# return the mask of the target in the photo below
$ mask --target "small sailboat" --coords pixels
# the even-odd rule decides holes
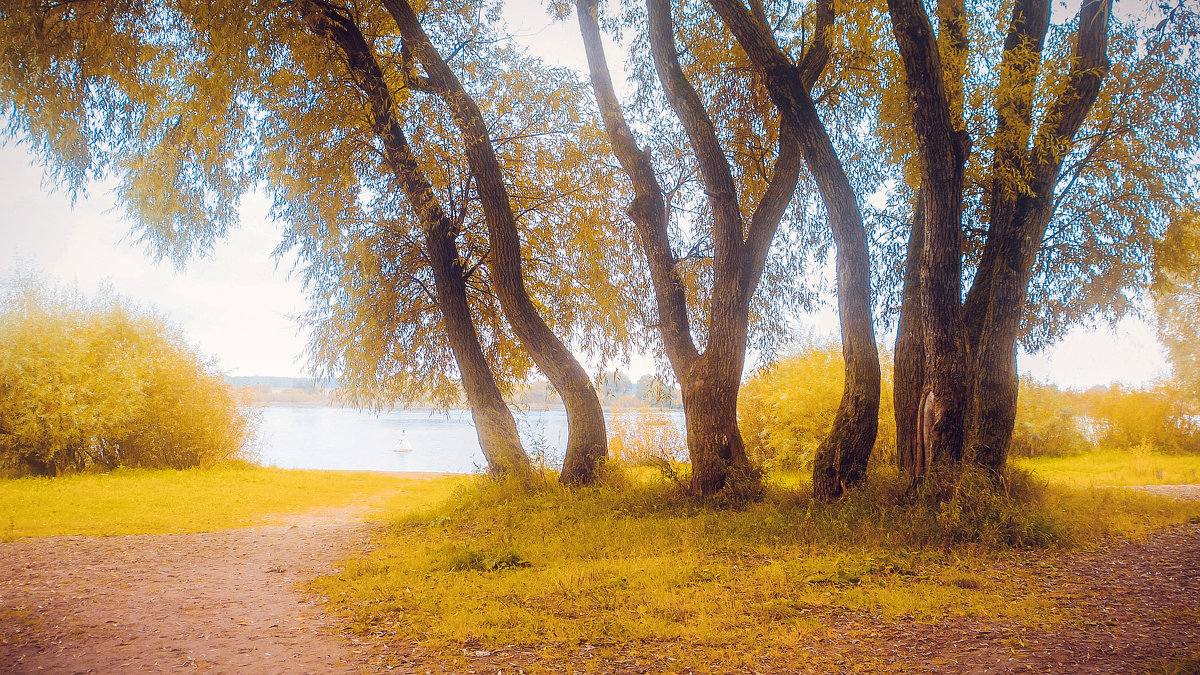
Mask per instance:
[[[398,445],[393,451],[401,453],[413,451],[413,447],[407,436],[407,431],[402,429],[400,441]]]

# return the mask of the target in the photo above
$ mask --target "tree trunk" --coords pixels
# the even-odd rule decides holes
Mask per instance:
[[[348,65],[370,104],[373,129],[383,144],[389,166],[423,224],[427,253],[434,276],[437,299],[449,343],[460,372],[481,447],[492,475],[528,475],[531,471],[530,460],[521,445],[513,417],[502,397],[482,349],[471,317],[462,263],[456,245],[457,227],[443,210],[431,184],[418,163],[401,125],[395,117],[391,93],[376,58],[353,20],[326,5],[323,11],[307,16],[315,31],[332,39],[347,56]]]
[[[1026,147],[1028,135],[1004,134],[1011,142],[997,146],[993,163],[994,178],[989,197],[991,222],[980,268],[966,303],[968,336],[973,356],[971,426],[968,446],[974,461],[997,472],[1005,466],[1015,420],[1019,384],[1016,361],[1016,344],[1036,256],[1053,213],[1054,195],[1066,154],[1075,143],[1075,136],[1095,102],[1108,71],[1107,45],[1111,0],[1087,0],[1080,8],[1073,64],[1066,87],[1050,105],[1030,149]],[[1029,55],[1040,56],[1050,11],[1047,0],[1026,0],[1015,7],[1004,52],[1015,64],[1038,63]],[[1018,82],[1002,88],[1010,96],[997,102],[1001,121],[1020,120],[1028,126],[1032,113],[1031,93],[1033,88],[1020,86],[1036,77],[1036,67],[1025,66],[1001,69]],[[1004,183],[1002,177],[1013,174],[1030,176],[1023,190]]]
[[[759,478],[750,465],[737,422],[737,399],[740,383],[739,378],[730,376],[731,363],[715,363],[715,359],[709,357],[696,360],[683,379],[681,390],[685,415],[689,455],[692,467],[691,488],[692,494],[709,496],[724,493],[741,497],[752,496],[760,490]]]
[[[570,351],[547,326],[529,296],[523,278],[519,231],[504,180],[485,121],[476,103],[437,51],[423,29],[415,12],[406,0],[385,0],[385,6],[397,24],[405,44],[426,69],[430,91],[445,101],[460,132],[488,225],[491,253],[488,262],[497,296],[508,320],[525,348],[562,397],[568,418],[568,442],[560,480],[566,484],[590,484],[596,480],[598,466],[608,454],[603,410],[589,376]]]
[[[921,166],[920,202],[925,224],[920,259],[921,310],[926,386],[933,394],[932,424],[929,433],[933,462],[958,463],[963,457],[968,409],[967,350],[961,311],[962,257],[961,221],[965,163],[969,152],[969,137],[957,127],[936,38],[923,7],[917,0],[888,0],[891,22],[904,65],[906,85],[912,108]]]
[[[736,492],[744,496],[757,493],[761,485],[747,458],[736,420],[736,407],[747,342],[749,304],[761,277],[768,249],[797,183],[801,159],[793,129],[782,129],[780,148],[768,186],[746,224],[739,207],[736,185],[712,123],[698,95],[681,70],[674,42],[670,3],[663,0],[650,0],[647,5],[650,40],[658,76],[669,102],[683,126],[697,158],[713,216],[714,284],[711,297],[707,346],[701,355],[691,336],[685,290],[677,270],[668,235],[669,214],[648,153],[639,149],[614,93],[602,46],[595,0],[577,0],[577,15],[589,64],[591,79],[607,134],[617,158],[632,183],[636,196],[628,212],[636,227],[650,269],[658,312],[658,325],[668,359],[682,386],[692,469],[692,491],[699,495]]]
[[[918,441],[918,424],[922,397],[925,389],[924,364],[925,359],[922,321],[919,260],[923,246],[924,221],[920,196],[918,195],[908,242],[901,313],[898,322],[894,361],[893,401],[897,432],[896,442],[897,462],[901,473],[907,476],[911,486],[918,481],[926,468]]]
[[[461,377],[481,448],[487,461],[489,473],[496,476],[526,476],[532,473],[531,461],[521,445],[515,421],[500,392],[482,349],[471,317],[461,261],[455,241],[455,233],[446,218],[437,227],[426,227],[427,252],[434,272],[436,290],[445,328]]]

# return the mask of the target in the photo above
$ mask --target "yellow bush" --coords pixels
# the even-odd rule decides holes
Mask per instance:
[[[801,469],[811,465],[816,450],[830,430],[842,393],[844,377],[844,362],[840,347],[833,345],[816,345],[785,357],[755,373],[743,386],[739,398],[739,421],[747,453],[765,469]],[[879,430],[871,461],[889,460],[895,452],[895,424],[892,399],[891,364],[881,363],[883,373]]]
[[[1200,452],[1200,427],[1193,416],[1188,397],[1175,383],[1157,382],[1140,389],[1129,389],[1117,384],[1104,388],[1093,388],[1082,396],[1088,414],[1096,425],[1098,446],[1110,449],[1131,449],[1141,447],[1167,453]]]
[[[617,461],[631,465],[642,464],[658,460],[677,461],[687,457],[686,435],[678,425],[672,413],[661,409],[641,409],[619,410],[614,413],[608,425],[610,455]]]
[[[0,302],[0,470],[10,474],[58,475],[95,466],[173,468],[210,465],[242,456],[252,431],[250,420],[240,410],[233,392],[213,366],[193,351],[178,329],[156,315],[139,311],[110,294],[91,302],[75,292],[52,293],[30,278],[18,281]]]
[[[1084,421],[1081,417],[1083,407],[1078,395],[1060,389],[1050,384],[1037,382],[1023,377],[1020,382],[1016,418],[1010,450],[1011,455],[1021,457],[1048,456],[1064,456],[1081,453],[1093,449],[1085,432]]]

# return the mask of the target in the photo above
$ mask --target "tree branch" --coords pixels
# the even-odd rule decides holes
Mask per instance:
[[[598,20],[598,0],[576,0],[577,17],[589,65],[590,78],[606,132],[619,163],[633,185],[635,197],[628,210],[628,215],[637,227],[650,270],[664,343],[668,356],[679,373],[686,370],[687,365],[698,357],[698,352],[692,340],[684,287],[672,256],[668,232],[669,215],[663,191],[651,164],[649,152],[640,150],[624,116],[621,106],[616,97],[603,48]]]
[[[696,156],[708,198],[713,210],[716,258],[715,272],[720,277],[734,272],[743,244],[743,228],[736,187],[728,161],[720,144],[712,122],[698,94],[686,77],[680,64],[676,47],[671,12],[671,0],[647,0],[650,45],[657,73],[669,103],[685,129]]]

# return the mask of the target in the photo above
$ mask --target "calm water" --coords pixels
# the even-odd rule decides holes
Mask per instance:
[[[282,468],[470,473],[482,471],[485,463],[469,413],[464,411],[443,413],[409,410],[370,412],[347,408],[270,406],[254,409],[261,417],[258,455],[263,464]],[[518,417],[519,430],[527,450],[542,449],[552,466],[560,463],[567,439],[566,415],[561,409],[541,412],[530,412]],[[406,437],[412,452],[395,452]],[[669,413],[676,418],[682,426],[682,413]]]

